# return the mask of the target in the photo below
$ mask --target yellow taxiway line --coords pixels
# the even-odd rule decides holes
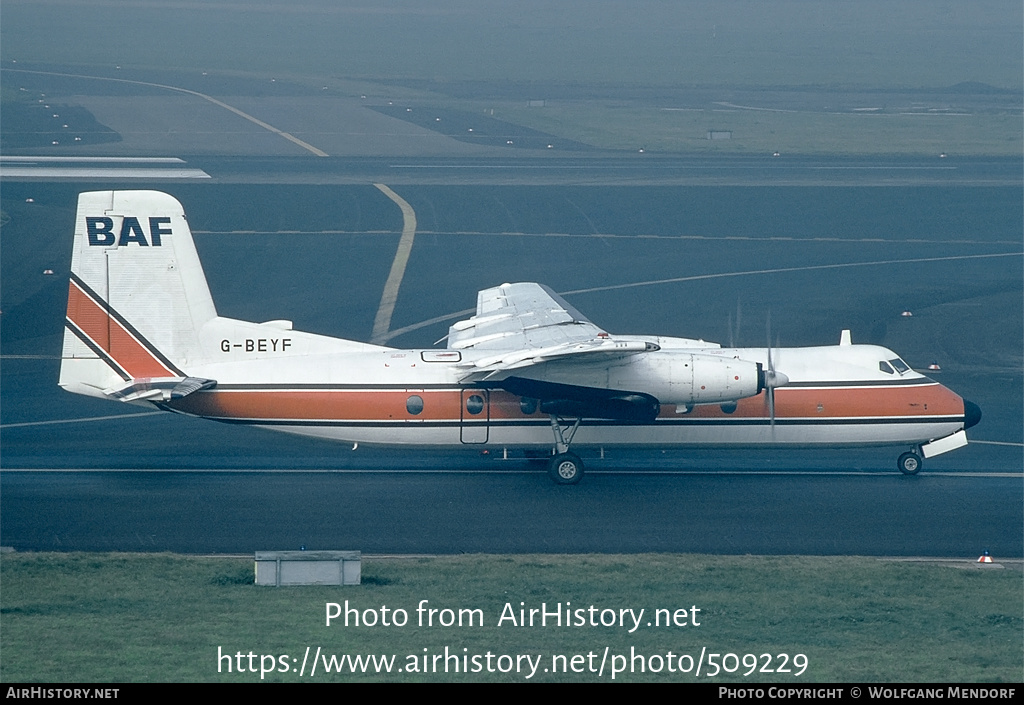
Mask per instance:
[[[388,339],[391,320],[397,299],[399,290],[412,249],[416,228],[416,216],[411,206],[388,186],[378,183],[373,185],[400,207],[403,217],[403,231],[382,295],[374,323],[371,340],[375,344],[382,344]]]

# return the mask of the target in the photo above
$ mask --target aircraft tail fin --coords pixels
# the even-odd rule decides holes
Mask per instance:
[[[137,380],[163,381],[163,386],[189,378],[184,371],[201,353],[198,331],[217,314],[181,203],[172,197],[156,191],[103,191],[81,193],[77,210],[71,273],[59,385],[70,391],[108,398],[112,389],[121,389]]]

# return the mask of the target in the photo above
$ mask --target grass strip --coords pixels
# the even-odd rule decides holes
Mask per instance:
[[[7,553],[0,557],[2,640],[0,679],[6,682],[394,681],[611,681],[613,664],[617,681],[706,681],[717,662],[716,682],[1020,682],[1024,666],[1024,583],[1019,565],[998,569],[959,564],[901,562],[858,557],[776,557],[685,555],[475,555],[411,558],[363,558],[361,586],[269,588],[253,586],[253,560],[156,554]],[[348,614],[325,625],[326,603],[337,603],[344,614],[347,600]],[[532,609],[561,612],[561,625],[549,615],[546,626]],[[345,655],[379,657],[358,662],[336,660]],[[393,657],[391,671],[384,673],[380,656]],[[806,669],[800,676],[798,654],[806,656]],[[310,676],[317,648],[322,657]],[[700,677],[695,667],[702,651]]]
[[[771,154],[777,150],[784,155],[896,155],[915,156],[962,155],[1018,156],[1023,146],[1020,114],[1000,113],[947,114],[941,113],[897,113],[892,110],[880,113],[768,111],[732,109],[711,110],[678,110],[630,105],[614,105],[597,103],[558,103],[540,108],[506,104],[495,109],[494,116],[519,125],[604,149],[669,153],[727,154]],[[711,131],[730,134],[730,139],[711,140],[707,137]]]

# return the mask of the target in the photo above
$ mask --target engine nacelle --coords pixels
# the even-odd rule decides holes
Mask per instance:
[[[608,370],[610,388],[631,390],[652,395],[661,403],[682,405],[725,402],[755,396],[764,388],[764,373],[760,364],[736,358],[666,351],[632,357],[625,364],[614,366]]]

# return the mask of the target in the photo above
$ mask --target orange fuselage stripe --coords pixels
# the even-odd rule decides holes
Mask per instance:
[[[214,390],[189,396],[174,403],[173,408],[184,412],[213,418],[330,421],[413,421],[504,420],[548,417],[538,411],[528,415],[522,412],[519,397],[503,391],[438,390],[434,391],[374,390]],[[843,418],[883,418],[963,416],[963,399],[939,384],[894,387],[867,387],[776,390],[776,418],[838,419]],[[666,419],[697,418],[768,418],[768,406],[763,393],[755,397],[740,400],[735,411],[729,415],[717,404],[699,405],[688,414],[677,414],[671,405],[663,406],[660,417]],[[463,400],[472,394],[490,397],[489,409],[475,416],[462,409]],[[418,415],[407,411],[407,401],[413,394],[423,399],[423,409]]]
[[[843,418],[933,416],[955,416],[964,414],[963,400],[952,391],[938,384],[924,384],[890,387],[851,387],[775,389],[775,413],[777,418]],[[723,414],[718,405],[698,406],[692,413],[698,416],[768,417],[769,413],[766,396],[763,392],[756,397],[741,400],[733,414]]]

